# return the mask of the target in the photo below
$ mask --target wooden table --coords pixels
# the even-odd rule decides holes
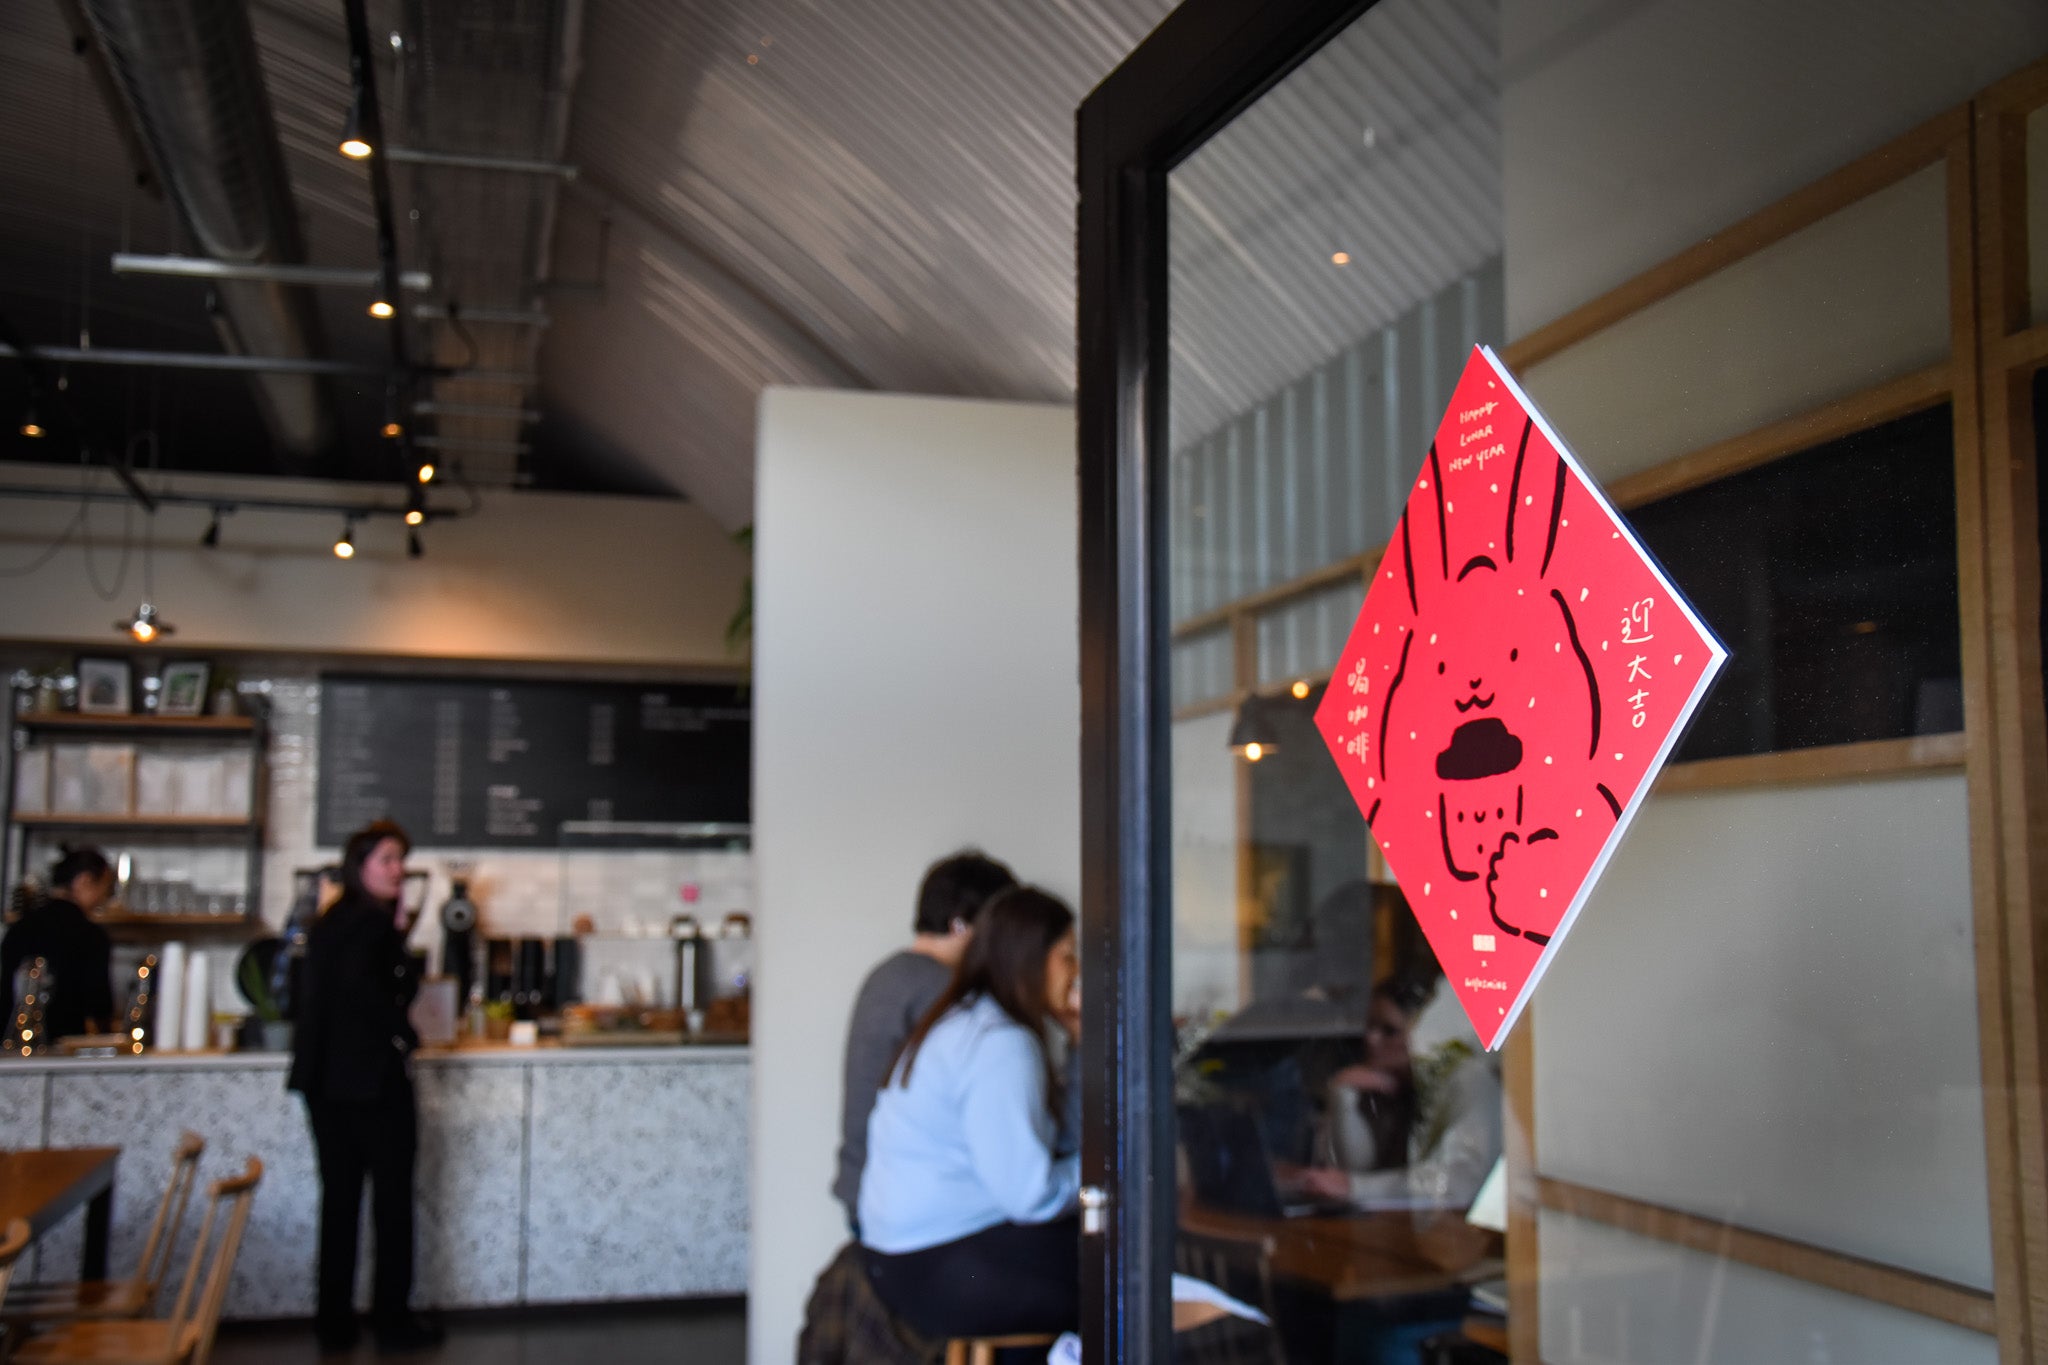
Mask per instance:
[[[1270,1270],[1322,1287],[1338,1302],[1428,1292],[1500,1274],[1496,1235],[1473,1227],[1455,1214],[1424,1218],[1400,1211],[1296,1218],[1267,1218],[1188,1205],[1180,1211],[1180,1225],[1189,1232],[1238,1241],[1264,1239],[1271,1244]]]
[[[0,1226],[17,1217],[28,1222],[34,1239],[84,1205],[86,1210],[81,1279],[104,1280],[107,1274],[107,1249],[118,1148],[61,1148],[29,1150],[0,1151]]]

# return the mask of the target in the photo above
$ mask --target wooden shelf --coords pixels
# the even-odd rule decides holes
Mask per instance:
[[[121,829],[143,831],[199,831],[245,833],[254,830],[254,821],[246,817],[229,817],[153,815],[38,814],[16,813],[14,823],[24,828],[83,829]]]
[[[0,879],[19,879],[42,845],[64,840],[137,846],[137,856],[147,859],[149,849],[182,845],[231,854],[247,865],[239,885],[228,885],[222,898],[169,900],[180,908],[159,913],[140,913],[118,899],[93,918],[116,942],[149,944],[186,937],[223,947],[245,941],[266,932],[260,915],[267,799],[264,767],[268,728],[262,707],[249,714],[186,717],[136,713],[117,715],[9,710],[9,733],[16,753],[26,748],[48,755],[66,742],[111,740],[140,757],[155,754],[175,763],[214,747],[247,757],[249,804],[236,814],[184,814],[161,812],[22,811],[0,790]],[[115,785],[105,791],[105,804],[134,805],[137,795],[131,770],[126,791]],[[242,906],[239,913],[197,913],[205,907]],[[42,802],[58,790],[53,774]],[[168,797],[151,794],[150,805],[168,804]],[[232,810],[239,797],[231,792],[223,803]]]
[[[148,714],[108,715],[72,713],[31,713],[15,716],[16,723],[24,730],[91,732],[146,732],[154,734],[172,734],[176,733],[244,735],[254,730],[256,722],[252,716],[227,716],[169,717]]]
[[[213,934],[234,937],[255,937],[265,926],[246,916],[235,915],[118,913],[97,914],[93,920],[118,940],[128,941],[173,935]]]

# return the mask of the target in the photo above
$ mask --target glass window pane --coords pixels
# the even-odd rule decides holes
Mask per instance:
[[[1866,51],[1806,8],[1560,7],[1531,0],[1382,0],[1171,171],[1169,563],[1174,672],[1172,949],[1181,1184],[1177,1261],[1272,1314],[1280,1359],[1412,1361],[1423,1338],[1501,1322],[1503,1234],[1476,1196],[1519,1143],[1538,1283],[1527,1330],[1547,1360],[1993,1358],[1987,1313],[1996,1270],[1978,980],[1983,850],[1997,845],[1958,742],[1874,747],[1866,742],[1961,735],[1972,617],[1962,588],[1957,423],[1975,415],[1941,388],[1973,375],[1956,342],[1956,248],[1970,240],[1967,139],[1886,162],[1879,149],[2048,49],[2048,22],[1984,0],[1949,22],[1900,18]],[[1647,795],[1509,1044],[1532,1047],[1533,1096],[1512,1108],[1502,1056],[1482,1050],[1312,718],[1473,345],[1501,351],[1732,656],[1672,761],[1715,760]],[[1828,1273],[1712,1249],[1716,1231],[1794,1243]],[[1935,1314],[1889,1302],[1877,1266],[1917,1275],[1953,1297]],[[1763,459],[1781,424],[1841,433],[1846,411],[1911,412]],[[1857,191],[1830,200],[1812,187],[1868,157]]]
[[[1729,663],[1675,756],[1685,760],[1959,731],[1963,727],[1952,411],[1947,404],[1652,503],[1629,514],[1637,532],[1731,651]]]

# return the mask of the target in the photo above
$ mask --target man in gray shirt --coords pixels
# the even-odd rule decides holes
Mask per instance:
[[[972,935],[974,921],[989,898],[1018,884],[1009,867],[969,849],[940,861],[927,870],[919,889],[912,944],[879,963],[864,980],[856,999],[848,1030],[843,1077],[842,1139],[833,1194],[847,1210],[848,1224],[857,1233],[857,1211],[861,1177],[866,1162],[868,1120],[877,1095],[904,1040],[945,989]]]

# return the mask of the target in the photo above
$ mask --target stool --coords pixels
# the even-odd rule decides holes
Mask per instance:
[[[995,1353],[998,1349],[1037,1347],[1050,1348],[1058,1338],[1054,1334],[1016,1334],[1018,1335],[963,1338],[953,1338],[947,1342],[945,1365],[994,1365]]]

